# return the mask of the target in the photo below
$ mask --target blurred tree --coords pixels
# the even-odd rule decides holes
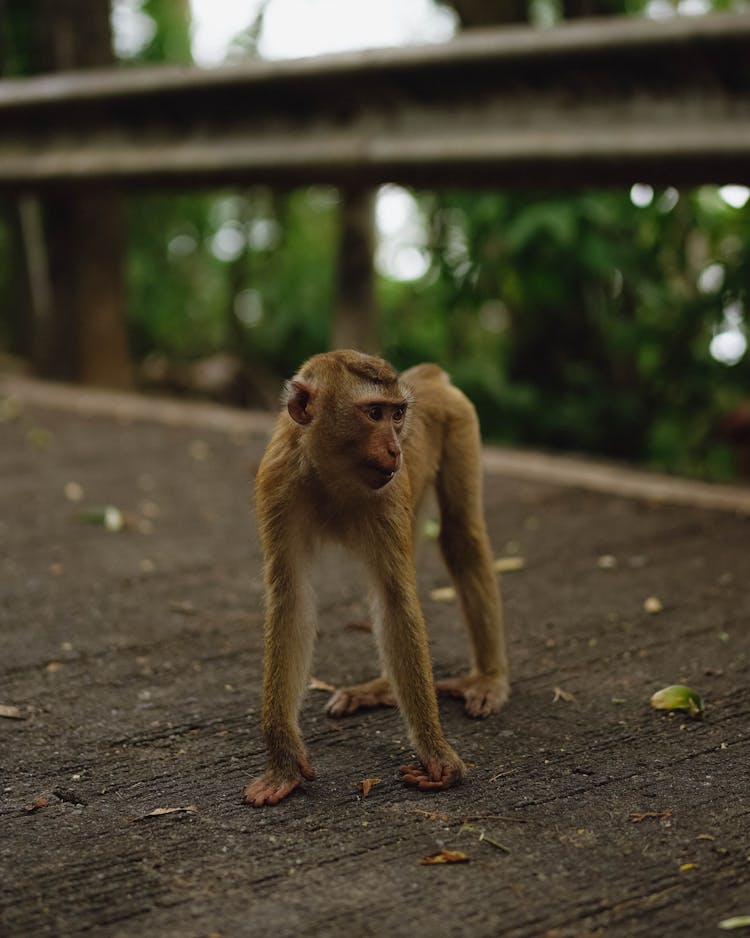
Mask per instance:
[[[352,347],[372,353],[380,353],[381,346],[378,323],[374,262],[375,246],[374,217],[375,189],[348,186],[341,189],[340,216],[340,229],[337,252],[337,275],[332,315],[331,342],[332,347]]]
[[[18,199],[5,197],[0,203],[0,219],[4,223],[0,229],[0,290],[4,299],[4,314],[0,319],[0,334],[4,348],[29,360],[33,357],[33,344],[32,299],[29,292],[30,285],[23,245],[23,230]],[[30,46],[28,35],[31,28],[30,10],[27,5],[7,0],[0,0],[0,76],[16,76],[28,72],[28,53]]]
[[[495,25],[503,23],[520,23],[529,20],[528,0],[444,0],[455,9],[462,27],[467,28]]]
[[[18,213],[31,285],[29,292],[34,338],[31,350],[37,372],[46,377],[74,379],[90,383],[122,387],[130,384],[131,376],[125,320],[123,265],[123,222],[121,200],[117,194],[101,187],[84,191],[61,190],[39,197],[25,196]],[[113,65],[109,4],[98,0],[5,0],[3,24],[27,45],[14,51],[7,64],[7,72],[43,73]]]

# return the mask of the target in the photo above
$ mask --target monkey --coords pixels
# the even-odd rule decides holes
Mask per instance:
[[[364,560],[371,583],[371,617],[384,673],[373,681],[336,690],[326,706],[330,717],[340,717],[365,707],[397,704],[420,762],[400,767],[403,782],[424,791],[445,789],[462,781],[466,767],[445,736],[439,718],[436,692],[463,698],[467,715],[482,718],[499,711],[509,696],[509,683],[500,592],[483,514],[480,431],[475,408],[437,364],[420,364],[400,374],[385,360],[352,350],[338,350],[310,357],[285,387],[281,413],[258,470],[255,485],[256,518],[264,556],[265,607],[262,730],[267,749],[267,770],[245,787],[244,802],[255,807],[277,804],[314,774],[299,728],[298,714],[309,676],[316,624],[310,565],[318,544],[334,540]],[[469,673],[434,683],[426,627],[417,594],[414,548],[419,511],[430,488],[436,492],[441,517],[440,546],[457,591],[470,640],[472,664]]]

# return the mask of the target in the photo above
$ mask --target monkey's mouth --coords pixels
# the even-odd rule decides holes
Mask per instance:
[[[374,462],[368,462],[363,465],[365,479],[369,487],[374,490],[378,490],[386,486],[394,478],[398,471],[398,467],[393,468],[383,466]]]

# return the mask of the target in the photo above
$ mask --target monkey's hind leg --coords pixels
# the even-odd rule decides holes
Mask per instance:
[[[435,682],[437,691],[463,698],[468,716],[483,718],[499,711],[510,695],[500,592],[483,514],[481,471],[481,446],[478,423],[473,405],[457,391],[457,414],[448,426],[436,489],[441,510],[440,544],[445,561],[454,581],[469,635],[472,653],[472,668],[468,674]]]
[[[357,685],[339,688],[333,694],[326,704],[326,713],[332,717],[340,717],[350,715],[361,709],[383,706],[396,707],[397,702],[387,678],[379,677],[370,681]]]

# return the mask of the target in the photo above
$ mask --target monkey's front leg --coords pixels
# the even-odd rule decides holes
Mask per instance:
[[[314,634],[314,605],[307,577],[302,574],[301,564],[280,565],[277,561],[266,572],[266,617],[264,635],[264,679],[262,725],[268,756],[266,771],[245,787],[244,802],[253,806],[275,805],[288,795],[305,779],[312,780],[314,776],[298,726],[298,713],[307,680],[311,660]]]
[[[429,653],[426,628],[417,599],[415,579],[410,573],[400,569],[395,579],[383,583],[379,593],[379,610],[375,618],[376,632],[387,673],[412,741],[421,764],[401,766],[403,781],[424,790],[443,789],[459,783],[466,774],[465,765],[445,738],[439,718]]]

